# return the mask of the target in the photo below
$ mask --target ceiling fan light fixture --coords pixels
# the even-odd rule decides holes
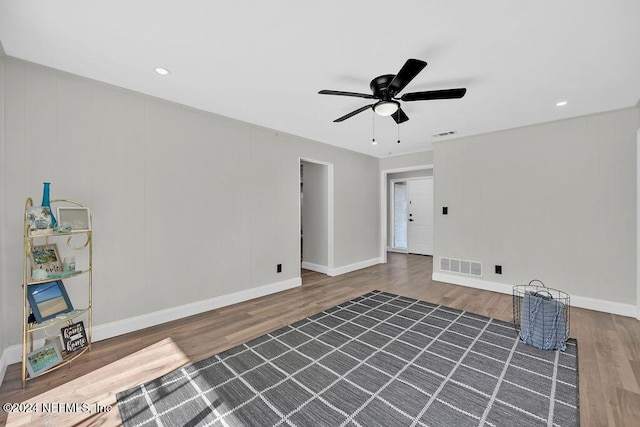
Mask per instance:
[[[410,58],[405,63],[397,74],[386,74],[374,78],[370,83],[371,94],[355,92],[350,92],[331,90],[320,90],[318,94],[346,96],[378,100],[359,108],[334,120],[335,123],[341,122],[365,111],[371,109],[378,115],[391,117],[398,124],[406,122],[409,118],[402,108],[397,100],[403,101],[419,101],[462,98],[466,92],[466,88],[460,88],[424,91],[406,93],[399,97],[398,95],[424,68],[428,64],[424,61]]]
[[[380,101],[374,105],[373,109],[378,115],[385,116],[390,116],[397,112],[400,106],[399,102],[391,100],[392,101]]]

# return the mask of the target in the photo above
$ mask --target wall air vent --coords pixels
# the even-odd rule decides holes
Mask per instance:
[[[448,131],[446,132],[442,132],[437,134],[431,135],[435,138],[438,138],[446,136],[454,135],[458,132],[454,131]]]
[[[440,270],[469,275],[480,277],[482,277],[482,263],[473,261],[453,259],[449,258],[440,257]]]

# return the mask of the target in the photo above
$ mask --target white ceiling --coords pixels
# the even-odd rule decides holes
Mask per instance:
[[[632,106],[640,101],[640,0],[546,0],[530,1],[498,0],[413,0],[405,1],[355,0],[343,1],[249,0],[135,0],[1,0],[0,5],[0,41],[8,55],[255,124],[380,157],[431,149],[434,134],[455,129],[459,137]],[[380,74],[395,74],[409,57],[421,59],[429,64],[401,93],[466,86],[467,94],[463,99],[407,102],[402,105],[410,120],[400,126],[400,144],[396,143],[398,128],[392,118],[375,116],[376,147],[371,144],[374,112],[366,111],[338,124],[332,120],[366,104],[371,100],[316,94],[322,89],[369,93],[369,81]],[[153,72],[156,67],[165,67],[172,72],[165,78]],[[570,101],[564,108],[554,106],[560,100]]]

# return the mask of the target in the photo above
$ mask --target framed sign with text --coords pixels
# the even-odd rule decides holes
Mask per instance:
[[[85,347],[88,345],[88,342],[83,322],[81,320],[80,322],[71,324],[61,328],[61,334],[63,342],[63,350],[68,354]]]

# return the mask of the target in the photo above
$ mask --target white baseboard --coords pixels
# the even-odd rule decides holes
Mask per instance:
[[[387,247],[387,252],[392,252],[397,253],[408,254],[408,250],[407,249],[403,249],[391,247]]]
[[[570,296],[572,306],[619,315],[629,317],[637,317],[637,308],[633,305],[610,301],[596,299],[588,297],[576,296]]]
[[[209,299],[125,319],[92,327],[92,341],[99,341],[160,324],[197,314],[279,292],[296,287],[301,286],[301,277],[290,279]],[[22,361],[22,345],[12,345],[4,350],[0,359],[0,384],[1,384],[8,365]],[[44,345],[44,339],[34,341],[34,348]]]
[[[432,280],[464,286],[501,293],[512,294],[513,291],[512,286],[505,284],[468,277],[464,277],[445,273],[433,272],[432,275]]]
[[[336,268],[330,268],[326,266],[317,264],[311,263],[304,261],[300,264],[302,268],[326,274],[332,277],[358,270],[364,268],[369,267],[381,263],[380,258],[372,258],[374,259],[367,260],[360,262]]]
[[[5,375],[8,365],[22,361],[22,344],[19,345],[13,345],[5,348],[0,359],[1,364],[0,367],[0,386]],[[44,345],[44,339],[33,342],[35,346]]]
[[[352,264],[331,269],[326,273],[330,276],[336,276],[347,273],[379,264],[382,262],[380,258],[373,258],[371,259]]]
[[[328,266],[321,265],[312,263],[305,261],[301,262],[301,267],[305,269],[325,274],[328,274],[329,270]]]
[[[257,298],[282,291],[299,286],[301,286],[301,277],[296,278],[274,283],[213,298],[138,316],[93,327],[92,336],[93,341],[98,341],[160,324],[197,314]]]
[[[0,385],[1,385],[4,378],[5,372],[6,374],[7,367],[10,363],[7,362],[7,357],[8,349],[5,349],[0,356]]]
[[[581,296],[570,295],[570,300],[571,306],[630,317],[638,317],[638,308],[634,305],[585,297]],[[432,280],[464,286],[507,294],[513,294],[513,286],[501,283],[493,282],[480,279],[458,276],[444,273],[434,272],[432,275]]]

